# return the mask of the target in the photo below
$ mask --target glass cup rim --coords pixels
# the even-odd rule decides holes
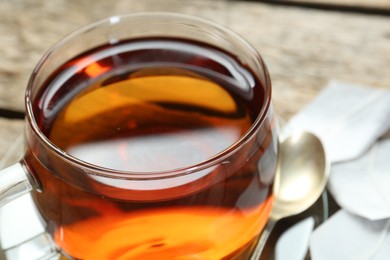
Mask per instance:
[[[210,20],[192,15],[169,12],[139,12],[113,16],[82,26],[64,37],[58,41],[48,49],[36,65],[28,82],[25,97],[26,120],[33,132],[44,145],[47,148],[58,156],[67,163],[99,176],[118,179],[144,180],[147,179],[162,179],[181,176],[201,171],[212,167],[222,162],[238,151],[241,147],[251,139],[264,122],[264,120],[270,108],[271,100],[271,83],[267,68],[262,58],[252,45],[247,42],[244,38],[234,31],[222,25]],[[149,171],[145,172],[135,171],[126,171],[102,167],[79,159],[67,153],[52,143],[39,127],[36,121],[33,113],[31,97],[35,79],[41,68],[43,63],[64,43],[82,33],[107,23],[112,23],[113,20],[117,22],[127,18],[136,18],[138,17],[144,18],[149,17],[159,18],[159,17],[184,19],[188,21],[194,21],[212,27],[225,33],[239,41],[251,52],[255,55],[264,74],[264,94],[265,100],[255,120],[247,131],[238,140],[222,151],[201,162],[192,165],[160,171]]]

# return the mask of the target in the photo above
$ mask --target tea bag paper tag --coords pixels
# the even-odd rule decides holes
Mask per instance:
[[[390,255],[390,219],[385,220],[371,221],[361,217],[351,214],[344,210],[340,210],[327,221],[317,228],[313,233],[310,240],[310,252],[313,260],[354,260],[359,259],[382,260],[388,260]]]
[[[341,207],[353,213],[371,220],[377,220],[386,218],[390,218],[390,138],[378,142],[364,155],[355,160],[343,163],[333,164],[331,171],[328,187],[334,198]]]
[[[369,147],[376,140],[390,127],[390,91],[365,87],[343,83],[336,81],[332,81],[314,100],[288,122],[284,130],[284,134],[288,134],[293,132],[297,129],[304,129],[314,133],[322,140],[331,162],[338,162],[353,159],[364,153]]]

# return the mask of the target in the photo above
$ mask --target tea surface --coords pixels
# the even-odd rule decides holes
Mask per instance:
[[[240,67],[236,60],[219,50],[183,41],[163,39],[145,39],[126,42],[112,46],[104,46],[83,55],[65,64],[53,78],[43,94],[39,106],[43,108],[43,114],[39,115],[41,126],[55,145],[77,158],[93,164],[112,169],[128,171],[144,172],[169,170],[194,165],[211,158],[236,142],[249,128],[261,109],[264,101],[253,98],[262,97],[262,89],[248,71]]]

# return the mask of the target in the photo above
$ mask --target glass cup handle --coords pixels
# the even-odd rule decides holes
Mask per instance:
[[[30,174],[25,166],[20,161],[8,167],[0,170],[0,207],[1,207],[14,200],[28,193],[34,189],[38,188],[37,182],[34,179]],[[26,240],[24,239],[8,248],[0,249],[0,259],[26,259],[27,256],[29,259],[50,260],[56,260],[61,258],[61,256],[56,249],[56,248],[50,237],[47,233],[40,233]]]
[[[23,166],[21,162],[18,162],[4,169],[0,170],[0,207],[6,204],[23,195],[28,193],[34,189],[36,185],[36,183],[25,167]]]

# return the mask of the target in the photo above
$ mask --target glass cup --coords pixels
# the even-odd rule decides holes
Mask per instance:
[[[84,27],[69,35],[51,48],[43,57],[33,72],[26,91],[25,154],[20,161],[0,172],[0,206],[26,193],[30,193],[47,232],[60,253],[71,259],[248,259],[252,254],[259,237],[269,217],[273,201],[272,187],[277,165],[278,145],[278,132],[276,119],[271,102],[271,82],[265,65],[259,54],[240,36],[226,28],[209,21],[184,15],[168,13],[141,13],[111,17]]]

